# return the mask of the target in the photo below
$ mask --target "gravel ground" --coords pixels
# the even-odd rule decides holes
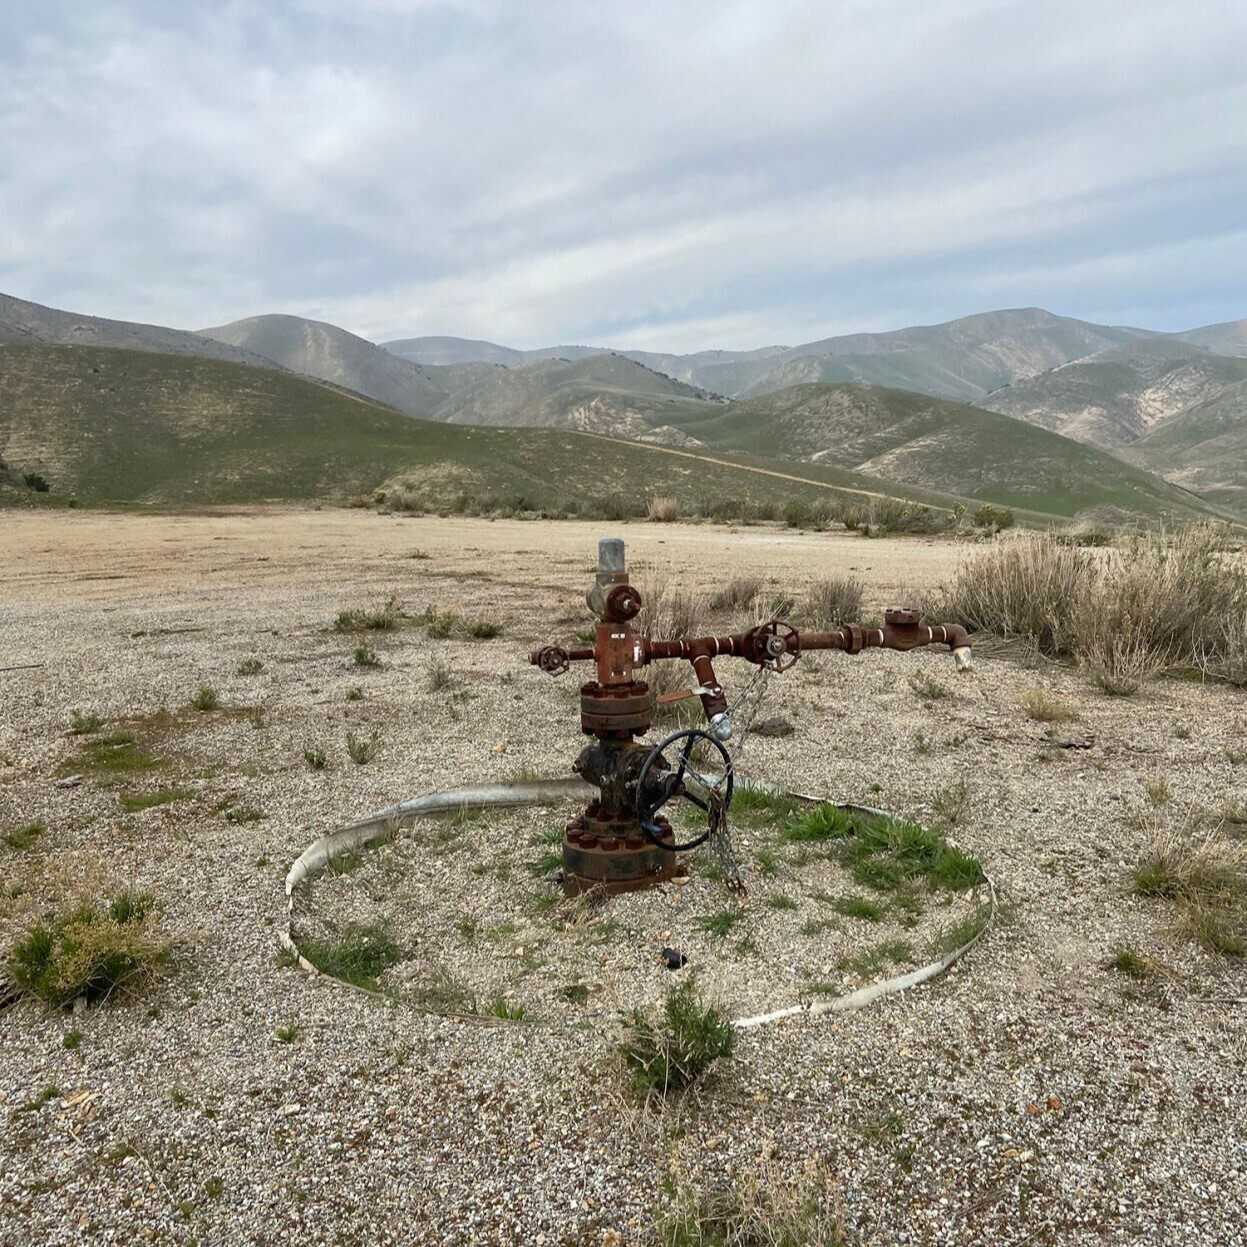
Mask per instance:
[[[1133,897],[1127,875],[1144,848],[1139,812],[1176,821],[1247,797],[1247,700],[1241,691],[1165,680],[1126,700],[1101,695],[1076,671],[980,652],[975,674],[956,678],[946,653],[828,655],[774,680],[764,711],[795,723],[791,738],[751,740],[742,768],[753,778],[930,820],[938,798],[963,782],[969,798],[953,832],[999,883],[1004,919],[945,979],[857,1013],[745,1031],[735,1056],[680,1104],[650,1113],[630,1106],[610,1057],[623,1012],[655,1003],[674,979],[654,955],[668,941],[688,951],[706,993],[743,1012],[793,1001],[817,979],[854,984],[846,958],[902,937],[919,953],[948,917],[933,904],[915,928],[843,918],[818,898],[852,890],[827,863],[758,865],[766,828],[737,834],[751,892],[745,920],[723,939],[699,930],[695,919],[726,908],[727,894],[701,875],[663,894],[623,898],[587,920],[556,901],[528,864],[546,851],[547,814],[531,811],[421,829],[315,885],[309,924],[384,920],[411,955],[389,975],[409,995],[440,967],[478,997],[524,1005],[529,1021],[499,1026],[427,1015],[405,1001],[386,1003],[279,963],[285,868],[317,835],[405,797],[475,781],[564,774],[579,747],[573,677],[552,681],[525,663],[529,649],[579,632],[599,526],[380,517],[369,513],[277,511],[168,516],[4,515],[0,523],[0,663],[44,662],[42,669],[0,674],[0,832],[40,819],[46,828],[29,849],[0,846],[0,951],[43,905],[75,888],[151,890],[179,947],[167,977],[136,1000],[58,1014],[24,1000],[0,1010],[0,1243],[648,1244],[671,1170],[708,1192],[768,1163],[794,1172],[815,1156],[834,1174],[848,1240],[867,1244],[1086,1243],[1229,1244],[1247,1242],[1244,969],[1178,937],[1166,905]],[[730,573],[756,571],[781,591],[850,567],[867,580],[867,609],[949,575],[962,551],[942,542],[636,524],[622,528],[636,570],[707,586]],[[332,622],[339,608],[377,605],[393,592],[411,612],[432,606],[506,624],[495,640],[430,639],[422,627],[369,635],[383,665],[360,669]],[[169,764],[132,777],[93,774],[68,723],[75,708],[131,731]],[[1018,702],[1033,687],[1065,700],[1080,717],[1052,727],[1029,719]],[[1119,946],[1153,957],[1159,976],[1140,986],[1106,964]],[[138,813],[122,812],[123,794],[179,786],[186,798]],[[380,734],[376,759],[359,767],[346,757],[346,732]],[[919,669],[944,684],[947,696],[924,700],[907,681]],[[219,691],[220,710],[190,708],[199,683]],[[312,771],[303,752],[323,748],[328,768]],[[573,982],[590,989],[579,1006],[560,993]],[[798,901],[794,912],[765,904],[778,891]],[[835,918],[815,939],[803,923]],[[744,673],[723,663],[729,693]]]

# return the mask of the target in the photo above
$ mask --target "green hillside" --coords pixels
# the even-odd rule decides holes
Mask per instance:
[[[862,386],[813,384],[757,397],[678,424],[683,431],[717,451],[743,452],[831,465],[914,487],[934,489],[1069,518],[1082,513],[1120,513],[1147,517],[1190,516],[1208,511],[1202,500],[1110,455],[1007,416],[906,391]]]
[[[290,374],[207,359],[94,347],[0,346],[0,458],[24,471],[42,473],[52,485],[51,501],[192,503],[345,498],[380,487],[409,489],[432,506],[453,506],[463,497],[547,507],[620,498],[641,502],[659,494],[694,500],[780,504],[788,500],[856,500],[860,490],[951,505],[953,498],[895,487],[833,470],[782,463],[717,463],[697,455],[558,429],[469,428],[418,419]],[[3,494],[31,502],[31,492],[14,485]]]

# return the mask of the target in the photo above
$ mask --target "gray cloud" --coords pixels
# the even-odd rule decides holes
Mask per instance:
[[[1061,0],[753,0],[600,6],[549,0],[436,2],[291,0],[189,7],[153,2],[27,5],[5,1],[0,59],[0,290],[88,312],[195,327],[269,310],[321,317],[374,338],[445,332],[527,345],[583,340],[653,348],[744,347],[943,319],[992,306],[1043,304],[1061,312],[1164,328],[1241,316],[1247,248],[1244,230],[1247,8],[1233,0],[1065,2]]]

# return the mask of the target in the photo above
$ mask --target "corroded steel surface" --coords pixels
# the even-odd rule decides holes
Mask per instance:
[[[562,674],[575,662],[595,662],[596,677],[581,686],[581,729],[597,741],[584,750],[573,767],[602,794],[567,829],[563,842],[563,884],[569,895],[596,888],[607,894],[649,887],[673,877],[676,851],[693,846],[676,844],[658,811],[675,797],[687,797],[709,812],[711,825],[725,827],[732,766],[723,745],[734,733],[728,701],[713,667],[716,657],[736,657],[772,673],[787,670],[806,652],[832,649],[855,655],[873,647],[905,651],[932,644],[947,645],[961,670],[970,667],[969,635],[961,625],[923,625],[917,610],[891,607],[879,628],[850,623],[828,631],[801,631],[784,619],[772,619],[732,635],[660,640],[636,633],[630,625],[642,606],[641,594],[629,583],[622,539],[601,540],[597,575],[585,598],[598,620],[593,647],[571,649],[548,645],[530,654],[530,662],[552,675]],[[708,729],[685,734],[703,738],[728,759],[725,789],[699,798],[685,786],[690,741],[679,766],[670,766],[659,747],[652,749],[634,740],[651,729],[655,699],[639,673],[651,663],[679,658],[690,662],[695,689],[663,698],[698,695],[705,713]]]

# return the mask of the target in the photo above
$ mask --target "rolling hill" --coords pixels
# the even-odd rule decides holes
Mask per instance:
[[[1242,515],[1247,515],[1247,380],[1241,380],[1203,401],[1188,407],[1121,451],[1121,456],[1203,496]]]
[[[244,349],[193,333],[159,326],[113,320],[58,310],[0,293],[0,343],[77,345],[139,350],[226,360],[242,363],[276,366]]]
[[[325,323],[287,315],[262,315],[199,331],[201,336],[236,347],[251,355],[275,362],[290,371],[335,384],[414,416],[426,416],[447,399],[455,385],[445,369],[436,373],[397,356],[335,326]]]
[[[830,465],[913,487],[935,488],[1004,505],[1069,517],[1077,515],[1191,517],[1207,511],[1199,498],[1105,452],[1001,414],[904,391],[848,384],[811,384],[731,404],[713,413],[673,422],[709,450],[766,455]]]
[[[0,458],[8,464],[2,497],[30,502],[35,498],[7,478],[38,471],[52,483],[52,501],[72,496],[84,502],[213,503],[345,498],[381,487],[408,490],[430,508],[459,507],[462,498],[515,506],[567,508],[616,498],[633,507],[654,495],[777,506],[789,501],[856,500],[869,493],[946,506],[955,502],[949,495],[900,488],[830,466],[756,462],[748,464],[558,429],[468,427],[419,420],[332,387],[279,371],[202,358],[94,347],[0,345]]]
[[[1215,355],[1180,339],[1151,338],[1102,352],[1010,386],[984,398],[979,405],[1058,432],[1079,441],[1107,448],[1124,446],[1136,441],[1185,409],[1214,398],[1228,387],[1247,379],[1247,360]]]
[[[1216,354],[1230,356],[1247,357],[1247,318],[1235,321],[1205,326],[1175,335],[1186,342],[1199,346]]]
[[[687,355],[621,350],[619,354],[712,393],[735,397],[751,396],[813,381],[856,381],[908,389],[969,402],[1012,381],[1125,342],[1150,335],[1146,330],[1096,325],[1032,308],[983,313],[932,326],[921,326],[883,333],[845,335],[789,347],[773,346],[747,351],[705,351]],[[608,350],[594,347],[556,347],[521,353],[490,343],[438,338],[401,340],[383,345],[421,363],[488,361],[510,366],[529,359],[560,355],[570,359]]]
[[[455,393],[433,413],[435,418],[458,424],[576,428],[585,431],[645,440],[688,441],[670,427],[673,420],[690,418],[721,409],[699,390],[616,354],[588,356],[576,361],[544,360],[529,362],[509,368],[495,367]]]

